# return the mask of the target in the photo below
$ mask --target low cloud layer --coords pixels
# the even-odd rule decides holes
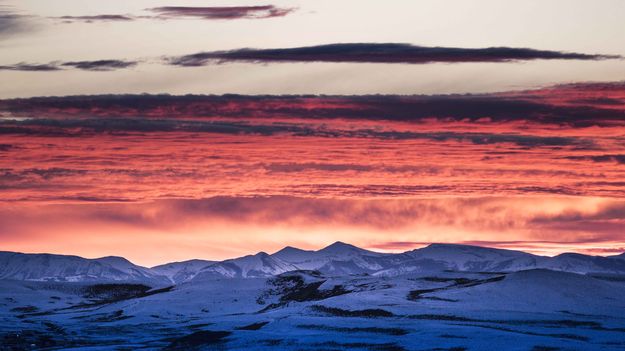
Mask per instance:
[[[238,241],[244,241],[248,245],[258,245],[267,249],[273,241],[280,248],[287,245],[309,247],[317,241],[342,240],[373,249],[404,251],[423,246],[433,242],[452,242],[523,250],[546,254],[553,254],[571,250],[588,253],[618,252],[614,248],[625,247],[621,233],[615,224],[625,224],[624,202],[604,200],[589,204],[586,199],[547,197],[495,198],[491,197],[410,199],[389,200],[341,199],[281,196],[244,197],[222,196],[213,198],[160,200],[142,203],[105,202],[97,203],[32,205],[26,204],[0,209],[0,219],[8,231],[0,233],[2,240],[10,239],[9,246],[18,248],[22,241],[30,242],[35,241],[54,246],[54,241],[61,237],[80,246],[86,246],[100,235],[107,234],[107,240],[140,240],[144,247],[171,241],[171,247],[186,252],[192,251],[180,239],[192,237],[196,245],[234,245]],[[293,237],[293,231],[300,233],[301,237]],[[268,237],[258,233],[272,233]],[[20,234],[14,237],[6,232]]]
[[[306,47],[271,49],[242,49],[227,51],[204,52],[172,58],[170,64],[179,66],[192,67],[225,62],[239,61],[259,63],[278,62],[341,62],[364,63],[399,63],[410,64],[480,62],[500,62],[559,59],[564,60],[599,60],[621,58],[618,56],[590,54],[520,48],[501,47],[479,48],[427,47],[393,43],[348,43],[344,44],[332,44]]]

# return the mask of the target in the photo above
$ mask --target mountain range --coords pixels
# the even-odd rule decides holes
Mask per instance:
[[[290,271],[306,270],[317,271],[328,276],[365,275],[392,277],[410,273],[445,271],[472,272],[514,272],[532,269],[545,269],[582,274],[625,274],[625,254],[606,257],[567,253],[552,257],[534,255],[520,251],[454,244],[432,244],[426,247],[401,253],[381,253],[362,249],[346,243],[338,242],[316,251],[287,247],[272,254],[263,252],[223,261],[194,260],[168,263],[150,268],[138,266],[121,257],[108,257],[90,259],[74,256],[47,254],[29,254],[10,252],[0,252],[0,279],[31,281],[83,282],[98,281],[140,281],[161,284],[178,284],[194,280],[233,278],[254,278],[275,276]]]

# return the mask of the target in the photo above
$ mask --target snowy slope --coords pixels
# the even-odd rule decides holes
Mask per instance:
[[[135,265],[122,257],[107,257],[95,259],[87,259],[76,256],[45,254],[28,254],[8,252],[0,252],[0,279],[8,279],[34,281],[64,281],[71,282],[94,281],[143,281],[164,282],[166,279],[147,268]]]
[[[609,258],[618,259],[620,259],[625,260],[625,253],[623,253],[619,255],[609,256]]]
[[[589,273],[625,273],[625,260],[621,260],[598,256],[590,256],[573,253],[566,253],[554,257],[544,261],[540,267],[548,269],[569,272],[586,274]]]
[[[553,271],[544,269],[536,269],[507,274],[504,280],[493,283],[485,284],[465,289],[450,289],[428,295],[450,300],[454,303],[440,303],[440,306],[461,310],[495,311],[499,310],[508,311],[537,312],[542,313],[569,311],[570,312],[603,315],[614,315],[621,311],[625,310],[625,299],[622,294],[623,283],[619,284],[573,273]]]
[[[165,276],[170,279],[173,283],[178,284],[188,281],[195,277],[201,270],[215,263],[215,261],[211,261],[194,259],[180,262],[174,262],[152,267],[151,270],[157,274]]]
[[[594,273],[618,273],[625,274],[625,262],[606,257],[567,253],[552,257],[538,256],[519,251],[498,249],[465,245],[447,244],[433,244],[421,249],[417,249],[407,253],[414,258],[415,262],[404,262],[397,269],[401,271],[416,271],[426,265],[433,269],[437,268],[444,270],[483,272],[513,272],[534,269],[546,269],[583,274]]]
[[[266,277],[280,274],[282,273],[299,269],[298,267],[282,260],[276,257],[273,257],[263,251],[255,255],[250,255],[234,259],[227,260],[212,264],[200,270],[193,280],[197,280],[216,278],[247,278]]]
[[[449,270],[466,271],[483,271],[487,272],[512,271],[535,268],[541,265],[547,258],[534,255],[519,251],[507,250],[473,246],[450,244],[432,244],[424,248],[414,250],[408,253],[412,257],[418,260],[430,260],[438,262]]]
[[[505,274],[489,274],[440,272],[435,275],[415,275],[399,277],[352,276],[330,277],[314,273],[296,272],[268,278],[223,278],[216,280],[194,280],[156,294],[92,305],[75,283],[57,283],[0,281],[0,340],[11,341],[24,334],[25,341],[55,340],[57,349],[92,349],[112,351],[121,349],[172,350],[356,350],[551,350],[623,350],[623,332],[625,328],[623,282],[611,282],[582,275],[544,270],[531,270]],[[173,341],[212,332],[226,332],[227,337],[215,344],[208,337],[206,344],[171,347]],[[422,291],[422,298],[409,298],[412,291]]]

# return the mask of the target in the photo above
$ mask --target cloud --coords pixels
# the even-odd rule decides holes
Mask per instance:
[[[128,68],[135,66],[140,62],[136,61],[116,60],[107,59],[106,60],[84,61],[56,62],[52,62],[45,64],[39,64],[21,63],[10,65],[0,66],[0,70],[24,71],[37,72],[42,72],[59,71],[63,70],[67,67],[69,67],[81,70],[92,71],[109,71]]]
[[[625,154],[606,154],[602,155],[595,155],[573,156],[566,156],[565,159],[576,160],[585,160],[594,162],[599,163],[610,163],[625,164]]]
[[[0,40],[11,37],[15,36],[15,35],[30,31],[34,28],[34,24],[29,21],[30,16],[24,15],[19,14],[12,11],[10,7],[0,5]]]
[[[608,55],[589,54],[521,48],[500,47],[480,48],[428,47],[395,43],[347,43],[343,44],[330,44],[306,47],[267,49],[251,49],[247,48],[228,51],[201,52],[194,54],[171,58],[168,63],[178,66],[193,67],[223,62],[239,61],[260,63],[275,62],[334,62],[423,64],[440,62],[449,63],[472,62],[501,62],[522,61],[543,59],[584,60],[599,60],[620,58],[620,56]]]
[[[62,20],[66,22],[84,22],[88,23],[97,22],[104,22],[115,21],[113,22],[133,21],[135,18],[132,16],[127,15],[111,14],[100,14],[102,15],[82,16],[69,16],[53,17],[54,19],[58,19]]]
[[[262,6],[243,6],[221,7],[194,7],[172,6],[159,7],[148,9],[150,11],[158,14],[157,18],[165,19],[178,18],[194,18],[212,20],[250,19],[261,19],[286,16],[295,10],[291,8],[280,8],[273,5],[264,5]]]
[[[137,202],[165,198],[192,198],[228,195],[249,196],[292,196],[330,198],[420,198],[436,196],[522,196],[559,197],[568,196],[625,198],[625,178],[617,155],[625,155],[623,136],[625,121],[624,108],[571,104],[571,100],[593,101],[594,96],[617,98],[625,95],[625,83],[542,88],[534,91],[472,95],[404,96],[329,96],[297,95],[291,96],[115,95],[54,97],[0,100],[0,131],[2,144],[13,145],[1,152],[0,169],[6,169],[0,183],[5,201],[47,201],[97,198],[107,194]],[[46,179],[31,169],[49,170],[58,168],[81,172],[53,173]]]
[[[272,62],[340,62],[424,64],[439,62],[453,63],[468,62],[504,62],[543,59],[598,60],[620,58],[619,56],[595,55],[516,48],[497,48],[475,49],[424,47],[414,46],[407,44],[332,44],[319,46],[287,49],[243,49],[227,51],[204,52],[188,55],[158,59],[164,64],[176,66],[191,67],[203,66],[215,63],[237,61],[257,62],[261,63]],[[88,70],[106,70],[124,68],[137,65],[140,61],[103,60],[89,61],[52,62],[47,64],[29,64],[23,63],[1,66],[0,69],[9,70],[35,71],[34,67],[48,67],[52,70],[57,70],[62,66],[72,66],[76,68]],[[619,100],[604,97],[600,99],[583,99],[569,102],[569,109],[577,108],[582,111],[586,105],[606,106],[610,107],[619,106]],[[500,97],[496,102],[500,104],[506,102]],[[469,109],[476,106],[465,106]],[[522,105],[519,100],[515,104]]]
[[[574,137],[542,136],[515,134],[506,134],[459,132],[431,132],[425,133],[401,131],[379,131],[371,129],[354,129],[346,130],[333,128],[329,125],[322,126],[286,123],[276,123],[264,124],[228,121],[202,121],[175,119],[109,118],[99,118],[51,119],[37,118],[18,121],[12,120],[0,121],[0,134],[14,134],[60,136],[82,136],[100,133],[139,132],[181,132],[212,133],[236,135],[288,135],[302,137],[343,138],[372,138],[388,140],[417,140],[422,139],[443,142],[449,141],[466,142],[478,145],[485,145],[505,143],[526,147],[542,147],[575,146],[586,149],[594,148],[594,141],[587,139]]]
[[[40,116],[80,116],[87,113],[101,117],[135,117],[139,116],[177,118],[187,116],[198,118],[272,119],[277,120],[310,119],[319,121],[333,119],[410,122],[422,122],[433,119],[444,121],[485,121],[502,123],[518,121],[574,127],[604,126],[608,127],[622,124],[625,119],[625,109],[612,106],[568,103],[574,96],[587,102],[587,97],[598,94],[618,96],[625,93],[625,84],[616,83],[608,89],[596,85],[548,88],[537,91],[474,95],[417,95],[407,96],[387,95],[341,96],[288,95],[276,96],[208,95],[117,95],[77,96],[0,100],[0,110],[29,114],[36,113]]]
[[[597,210],[583,209],[584,199],[556,200],[552,198],[499,198],[495,197],[408,199],[341,199],[286,196],[260,196],[252,197],[218,196],[204,199],[179,199],[161,200],[145,203],[128,203],[124,200],[116,203],[100,203],[111,201],[110,198],[84,198],[92,204],[75,204],[53,205],[50,210],[41,213],[51,217],[59,217],[59,211],[63,211],[74,221],[95,221],[120,224],[144,228],[173,228],[194,223],[225,221],[257,226],[318,227],[373,229],[379,233],[400,233],[405,229],[424,227],[429,228],[451,228],[469,233],[514,233],[518,237],[505,240],[495,239],[479,239],[456,237],[454,242],[491,246],[510,245],[522,243],[545,244],[554,243],[595,243],[623,239],[617,225],[622,225],[625,220],[624,202],[620,201],[604,202]],[[385,241],[376,247],[387,249],[409,248],[430,242],[424,240]],[[551,214],[546,215],[543,208],[535,205],[537,200],[556,205],[548,209]],[[577,224],[586,223],[571,231],[571,221]]]
[[[97,60],[95,61],[75,61],[62,63],[61,66],[67,67],[71,67],[83,70],[94,71],[107,71],[132,67],[137,65],[138,61],[111,60]]]
[[[146,203],[94,205],[84,208],[84,211],[75,211],[74,217],[81,217],[85,219],[109,221],[144,227],[163,227],[175,226],[181,223],[214,219],[272,225],[324,225],[328,224],[354,226],[391,230],[410,225],[420,221],[443,224],[461,224],[481,227],[485,225],[499,227],[510,223],[500,223],[501,218],[494,216],[481,218],[474,212],[469,216],[452,216],[459,209],[477,208],[480,212],[497,210],[504,199],[491,199],[487,198],[475,199],[466,198],[445,200],[371,200],[349,199],[331,199],[289,196],[262,196],[250,197],[218,196],[204,199],[180,199],[162,200]],[[60,205],[70,210],[81,205]]]
[[[538,216],[532,220],[533,222],[538,224],[559,223],[567,223],[583,221],[592,221],[603,220],[607,221],[618,220],[625,221],[625,202],[620,201],[606,204],[593,211],[571,210],[555,215],[550,215]]]
[[[153,16],[149,15],[109,14],[74,16],[68,16],[52,17],[52,19],[57,19],[67,23],[76,22],[94,23],[95,22],[126,22],[141,19],[157,19],[161,20],[176,19],[228,20],[243,19],[262,19],[286,16],[294,11],[294,8],[282,8],[271,5],[263,5],[261,6],[242,6],[220,7],[199,7],[169,6],[150,8],[145,10],[157,14]]]
[[[0,70],[22,71],[37,72],[44,72],[55,71],[62,70],[57,65],[53,63],[43,64],[36,64],[26,63],[22,62],[17,64],[0,66]]]
[[[552,231],[559,231],[565,233],[579,233],[581,232],[592,233],[593,240],[601,241],[604,240],[618,240],[623,238],[623,229],[625,226],[625,203],[621,202],[615,202],[602,205],[594,211],[572,210],[565,211],[557,214],[544,215],[537,215],[529,221],[530,225]],[[583,239],[587,241],[591,239]]]

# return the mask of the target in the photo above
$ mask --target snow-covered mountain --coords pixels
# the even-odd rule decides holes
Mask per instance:
[[[172,283],[179,284],[188,281],[194,278],[199,271],[215,263],[215,261],[194,259],[192,260],[177,262],[173,262],[157,266],[151,268],[151,270],[157,274],[165,276],[170,279]]]
[[[408,254],[417,261],[428,261],[435,266],[437,265],[447,270],[461,271],[490,272],[505,272],[536,268],[540,266],[544,260],[549,258],[534,255],[519,251],[455,244],[432,244],[426,247],[408,252]]]
[[[584,274],[593,273],[625,273],[625,260],[611,258],[598,256],[590,256],[573,253],[565,253],[548,259],[543,262],[540,268],[546,268],[546,269]]]
[[[276,349],[290,351],[305,349],[368,350],[466,349],[477,350],[530,350],[548,349],[585,350],[616,349],[623,344],[625,297],[622,292],[625,287],[625,259],[566,254],[550,258],[514,251],[459,245],[437,244],[400,254],[381,254],[342,243],[336,243],[317,251],[288,247],[271,255],[264,252],[220,262],[196,260],[172,263],[151,268],[139,267],[122,258],[112,257],[90,260],[73,256],[0,252],[0,349],[75,349],[94,347],[94,341],[103,343],[104,348],[183,350],[199,349],[258,350]],[[98,282],[142,281],[145,285],[113,284],[97,285]],[[159,279],[165,280],[166,287],[151,284]],[[534,266],[547,266],[551,269],[526,269]],[[577,274],[598,272],[614,272],[609,274]]]
[[[545,269],[584,274],[595,273],[625,275],[625,255],[606,257],[567,253],[553,257],[539,256],[519,251],[453,244],[432,244],[426,247],[396,254],[373,252],[340,241],[319,250],[304,250],[292,247],[287,247],[271,255],[264,252],[218,262],[199,260],[169,263],[151,268],[138,266],[121,257],[107,257],[96,259],[87,259],[75,256],[43,254],[25,254],[0,251],[0,279],[39,281],[150,281],[179,284],[198,279],[245,278],[267,277],[298,270],[315,270],[327,276],[368,275],[391,277],[414,273],[450,271],[465,272],[515,272],[533,269]]]
[[[553,257],[539,256],[519,251],[455,244],[432,244],[426,247],[408,252],[407,255],[413,257],[414,261],[403,262],[392,270],[386,271],[386,275],[397,275],[390,273],[430,270],[442,270],[480,272],[514,272],[533,269],[545,269],[583,274],[594,273],[618,273],[625,274],[625,261],[617,260],[600,256],[593,256],[571,253],[566,253]]]
[[[303,270],[316,270],[326,274],[335,275],[355,274],[372,273],[389,267],[399,263],[407,258],[401,255],[380,253],[362,249],[352,245],[341,242],[337,242],[317,251],[308,251],[290,247],[287,247],[275,253],[271,256],[293,264]]]
[[[7,279],[37,281],[64,281],[71,282],[94,281],[140,281],[163,282],[167,280],[148,268],[138,266],[121,257],[106,257],[95,259],[88,259],[76,256],[45,254],[28,254],[9,252],[0,252],[0,279]]]
[[[276,257],[273,257],[264,252],[260,253],[223,261],[212,264],[198,271],[197,276],[193,279],[226,278],[246,278],[265,277],[277,275],[285,272],[298,270],[298,267],[282,260]]]

